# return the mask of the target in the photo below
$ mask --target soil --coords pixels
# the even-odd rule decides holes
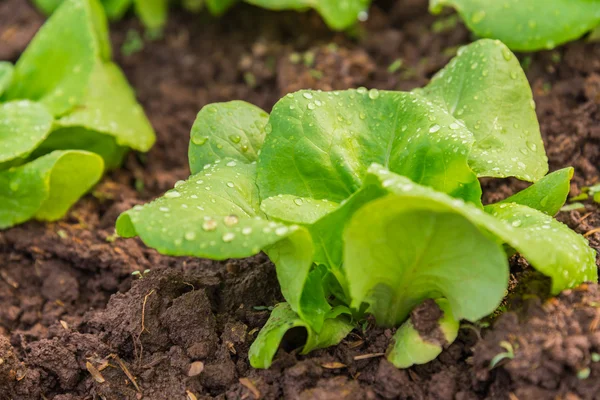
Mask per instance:
[[[122,66],[157,132],[157,145],[146,155],[130,154],[123,168],[110,173],[59,222],[44,224],[33,221],[0,233],[0,399],[50,399],[57,400],[104,399],[395,399],[600,399],[600,288],[588,283],[551,299],[524,259],[512,257],[512,294],[504,306],[508,310],[488,326],[464,324],[457,340],[432,363],[399,371],[381,357],[394,332],[369,324],[351,334],[341,345],[300,357],[291,340],[283,346],[270,370],[252,370],[247,359],[248,347],[268,317],[268,307],[282,300],[272,265],[265,256],[222,262],[162,256],[133,239],[114,239],[114,223],[120,212],[157,196],[188,176],[187,151],[190,127],[198,110],[207,103],[243,98],[268,110],[283,94],[300,88],[337,89],[360,86],[406,90],[422,85],[453,56],[458,46],[472,40],[466,28],[450,19],[444,28],[428,13],[425,0],[376,1],[367,20],[349,36],[330,32],[315,13],[272,13],[241,4],[221,19],[173,11],[163,37],[145,42],[142,50],[126,56],[119,50],[128,37],[142,29],[133,15],[113,25],[112,36],[117,62]],[[534,90],[542,132],[552,170],[572,165],[576,171],[571,188],[573,196],[600,179],[600,45],[578,41],[552,51],[520,56]],[[25,0],[4,0],[0,6],[0,59],[15,60],[44,19]],[[598,205],[587,201],[584,209],[559,213],[558,218],[589,239],[593,247],[600,251],[600,214]],[[511,179],[484,182],[486,202],[498,200],[526,185]],[[412,313],[415,325],[430,330],[431,309]],[[397,71],[388,67],[397,60],[403,60]]]

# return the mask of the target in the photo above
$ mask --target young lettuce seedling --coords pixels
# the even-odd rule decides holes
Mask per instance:
[[[128,148],[146,152],[155,140],[154,133],[120,69],[110,61],[111,52],[105,18],[101,7],[96,0],[67,0],[42,27],[14,66],[7,62],[0,62],[0,228],[5,228],[32,218],[52,220],[62,217],[73,203],[99,180],[104,169],[118,166]]]
[[[290,10],[305,11],[311,8],[316,10],[320,14],[331,29],[338,30],[343,30],[352,26],[369,7],[371,0],[346,0],[342,1],[332,0],[207,0],[203,1],[193,0],[183,1],[184,7],[193,12],[199,12],[204,5],[212,15],[219,16],[223,14],[235,4],[241,1],[271,10]],[[126,11],[133,6],[137,14],[148,29],[159,29],[166,24],[169,0],[103,0],[102,2],[109,18],[115,20],[122,18]],[[48,14],[54,11],[64,0],[33,0],[39,9]]]
[[[546,49],[551,49],[558,45],[578,38],[600,25],[600,0],[504,0],[495,1],[485,0],[430,0],[430,9],[432,13],[437,14],[446,6],[455,8],[470,30],[480,37],[498,39],[504,42],[511,49],[521,51],[532,51]]]
[[[309,335],[302,352],[339,343],[366,313],[372,314],[380,326],[400,327],[388,352],[388,359],[400,368],[434,359],[444,344],[424,339],[406,320],[412,310],[427,299],[435,299],[444,314],[439,323],[447,344],[455,340],[460,320],[476,321],[496,310],[509,284],[508,256],[517,250],[538,270],[552,279],[552,293],[597,278],[595,255],[584,238],[552,218],[565,201],[573,171],[570,167],[547,175],[548,166],[528,82],[516,58],[500,41],[482,40],[464,48],[426,87],[409,93],[360,89],[333,92],[303,91],[287,95],[275,105],[270,116],[253,105],[238,101],[209,105],[200,110],[191,132],[189,159],[192,176],[155,201],[122,213],[117,222],[117,232],[124,237],[139,236],[145,243],[163,253],[220,259],[246,257],[264,251],[274,263],[286,303],[278,305],[250,349],[250,363],[257,368],[268,368],[287,329],[304,327]],[[482,207],[479,177],[514,177],[535,183],[529,188],[501,202]]]

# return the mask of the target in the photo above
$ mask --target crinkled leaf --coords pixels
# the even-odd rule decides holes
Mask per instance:
[[[468,165],[468,156],[473,140],[471,133],[450,115],[421,97],[409,93],[359,90],[334,92],[302,91],[284,97],[274,107],[266,129],[268,133],[258,163],[258,182],[263,199],[281,194],[340,202],[360,188],[369,165],[374,162],[387,166],[391,170],[423,184],[475,203],[480,203],[481,189],[475,175]]]
[[[504,226],[500,225],[491,225],[487,227],[520,253],[534,268],[552,279],[552,293],[557,295],[560,291],[587,281],[597,281],[598,277],[595,252],[588,244],[587,240],[550,216],[526,206],[513,203],[492,204],[485,207],[486,212],[490,213],[499,221],[505,222]]]
[[[570,181],[574,172],[573,168],[569,167],[551,173],[529,187],[496,204],[509,203],[515,203],[527,206],[538,210],[550,215],[555,215],[561,208],[564,204],[570,191]]]
[[[4,163],[19,158],[24,158],[35,149],[37,145],[43,141],[49,133],[52,127],[53,121],[53,117],[41,104],[24,100],[22,101],[14,101],[0,104],[0,167]]]
[[[102,158],[95,154],[81,151],[56,151],[19,167],[15,167],[0,172],[0,228],[6,228],[33,218],[44,220],[55,220],[61,218],[73,204],[99,180],[103,171],[103,163]]]
[[[168,0],[133,0],[135,6],[135,10],[145,26],[150,29],[159,29],[163,27],[167,20],[168,8]]]
[[[460,49],[457,56],[446,67],[436,74],[428,86],[417,91],[463,122],[476,138],[469,160],[473,170],[480,176],[505,177],[512,176],[529,181],[535,181],[543,177],[549,169],[540,133],[531,90],[527,79],[517,59],[504,44],[498,41],[488,40],[481,40]]]
[[[480,230],[470,221],[444,202],[421,193],[407,196],[392,194],[373,201],[360,208],[349,221],[344,232],[344,267],[354,308],[359,308],[363,302],[369,304],[369,310],[380,325],[393,326],[404,321],[412,309],[426,299],[442,297],[447,298],[457,319],[477,320],[490,313],[500,304],[508,283],[508,263],[501,245]],[[407,193],[412,194],[412,188],[407,188]],[[477,209],[468,204],[465,208]]]
[[[154,132],[144,113],[142,107],[137,103],[134,93],[117,65],[110,63],[97,62],[91,77],[88,92],[83,100],[82,105],[71,113],[59,119],[56,123],[61,127],[78,127],[108,135],[113,136],[118,146],[127,146],[139,151],[148,151],[155,141]]]
[[[425,364],[435,359],[442,352],[444,343],[440,343],[436,341],[430,341],[422,337],[410,320],[406,320],[393,336],[392,342],[388,348],[386,354],[387,359],[398,368],[407,368],[416,364]],[[447,345],[453,343],[457,336],[460,324],[453,316],[450,306],[447,300],[443,299],[437,299],[436,302],[443,312],[443,316],[438,320],[438,325],[444,336]]]
[[[11,84],[14,71],[14,66],[9,62],[4,61],[0,61],[0,97],[9,86]]]
[[[268,119],[268,114],[261,109],[251,104],[241,101],[231,101],[231,102],[211,104],[202,108],[198,114],[192,128],[188,154],[190,167],[193,174],[202,170],[204,165],[212,163],[216,160],[229,157],[244,162],[252,162],[257,160],[258,154],[262,147],[265,137],[265,129]]]
[[[108,39],[97,37],[98,33],[102,31],[100,20],[104,17],[92,14],[100,7],[95,0],[66,0],[39,30],[19,59],[15,67],[13,81],[5,95],[6,99],[27,99],[39,101],[55,116],[60,116],[72,109],[84,99],[87,84],[97,58],[101,56],[101,48]]]
[[[269,368],[280,344],[285,334],[291,329],[299,327],[306,329],[308,335],[306,344],[303,346],[302,354],[305,354],[315,349],[324,348],[335,345],[342,341],[354,327],[348,320],[347,316],[342,314],[325,320],[322,330],[318,333],[311,329],[290,307],[287,303],[281,303],[274,308],[269,319],[250,348],[249,353],[250,364],[255,368]]]
[[[470,29],[478,36],[499,39],[515,50],[524,51],[551,49],[558,45],[578,38],[600,24],[600,2],[596,0],[508,0],[500,1],[478,0],[430,0],[430,9],[435,13],[439,13],[445,5],[456,9]]]
[[[276,10],[285,10],[289,9],[302,10],[313,8],[321,15],[330,28],[337,30],[342,30],[347,28],[356,23],[361,13],[366,12],[371,0],[244,0],[248,3],[269,9]]]

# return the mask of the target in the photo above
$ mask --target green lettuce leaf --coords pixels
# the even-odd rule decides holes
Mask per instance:
[[[148,29],[160,29],[166,23],[168,12],[168,0],[133,0],[137,14]]]
[[[339,202],[347,198],[360,188],[369,165],[374,162],[380,163],[397,173],[455,196],[480,204],[481,189],[475,175],[468,165],[468,155],[474,139],[468,130],[447,113],[419,96],[409,93],[360,89],[335,92],[302,91],[286,96],[275,105],[267,126],[268,133],[258,163],[258,182],[263,198],[285,195]]]
[[[212,15],[219,16],[223,14],[233,5],[239,1],[237,0],[206,0],[206,6]]]
[[[416,91],[454,116],[468,128],[475,138],[475,143],[469,158],[470,164],[478,176],[505,177],[514,176],[525,181],[535,181],[543,177],[548,171],[548,165],[536,115],[531,90],[527,79],[517,59],[504,44],[498,41],[488,40],[480,40],[460,49],[457,56],[443,69],[435,75],[429,85]]]
[[[527,206],[538,210],[552,216],[556,214],[565,203],[570,190],[570,181],[574,173],[574,168],[569,167],[551,173],[529,187],[495,204],[511,203],[515,203]]]
[[[93,15],[93,11],[99,6],[96,0],[66,0],[40,29],[16,63],[12,83],[5,94],[5,99],[28,99],[41,102],[55,116],[64,115],[83,101],[86,91],[86,82],[90,79],[96,60],[101,54],[102,43],[109,40],[97,36],[100,31],[95,21],[103,16]]]
[[[500,1],[478,0],[430,0],[430,10],[437,15],[446,6],[455,8],[471,31],[480,37],[492,38],[501,40],[513,50],[528,51],[551,49],[558,45],[578,38],[600,24],[600,2],[596,0],[508,0]]]
[[[285,334],[291,329],[299,327],[306,329],[307,335],[307,341],[304,345],[301,353],[306,354],[315,349],[330,347],[337,344],[343,340],[354,327],[354,325],[350,323],[347,315],[332,313],[332,317],[325,320],[323,327],[320,332],[316,332],[301,318],[293,311],[287,303],[281,303],[274,308],[269,319],[249,349],[249,356],[250,364],[255,368],[269,368],[277,350]]]
[[[144,113],[142,108],[137,102],[134,94],[118,66],[112,63],[97,62],[92,74],[88,90],[79,108],[57,121],[57,128],[78,127],[101,134],[112,136],[118,146],[127,147],[144,152],[149,150],[155,141],[154,132]]]
[[[196,173],[202,170],[204,166],[222,158],[230,158],[246,162],[252,162],[257,160],[265,138],[265,127],[269,117],[267,113],[258,107],[242,101],[233,101],[225,103],[215,103],[202,108],[198,114],[192,128],[188,154],[190,167],[192,174]]]
[[[78,151],[57,151],[18,167],[14,167],[0,172],[0,230],[33,218],[41,220],[55,220],[61,218],[73,204],[95,184],[100,178],[104,168],[102,158],[93,153]]]
[[[359,14],[366,13],[371,0],[310,0],[244,0],[248,3],[272,10],[285,10],[290,9],[302,11],[313,7],[323,18],[330,28],[337,30],[343,30],[355,24],[359,17]]]
[[[4,61],[0,61],[0,97],[4,92],[11,84],[14,71],[14,66],[10,62]]]
[[[398,368],[407,368],[416,364],[424,364],[435,359],[443,351],[443,343],[434,342],[422,337],[412,324],[411,320],[406,320],[393,336],[392,342],[388,348],[386,354],[387,359]],[[453,343],[457,336],[460,324],[453,316],[448,301],[444,299],[437,299],[436,302],[443,312],[443,315],[438,322],[439,327],[447,344]]]
[[[53,117],[41,104],[25,100],[0,103],[0,167],[15,159],[23,159],[29,155],[49,134],[53,123]]]
[[[256,182],[256,164],[250,156],[259,150],[264,132],[265,112],[242,102],[212,104],[199,113],[195,123],[196,127],[208,126],[213,131],[199,130],[192,134],[192,144],[196,133],[207,134],[207,146],[231,135],[249,134],[243,138],[253,144],[253,152],[236,152],[224,146],[206,153],[202,145],[189,151],[197,154],[196,158],[190,158],[192,171],[197,169],[192,160],[213,163],[204,165],[201,171],[193,175],[185,182],[178,183],[175,188],[153,202],[130,210],[121,215],[117,221],[117,232],[124,237],[139,236],[143,242],[164,254],[177,255],[187,255],[220,259],[248,257],[264,250],[276,265],[278,276],[284,295],[294,310],[318,332],[321,328],[325,314],[330,308],[324,297],[302,296],[305,288],[313,287],[310,293],[318,293],[319,289],[309,285],[313,251],[312,239],[306,230],[295,225],[283,224],[268,220],[260,209],[259,191]],[[227,115],[232,109],[240,116],[239,123],[231,127],[229,118],[213,118],[213,114]]]

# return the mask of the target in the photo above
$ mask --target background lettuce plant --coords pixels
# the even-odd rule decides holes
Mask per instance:
[[[504,0],[499,1],[481,0],[430,0],[430,10],[435,14],[440,13],[445,6],[455,8],[470,30],[480,37],[498,39],[504,42],[510,49],[522,51],[532,51],[544,49],[551,49],[558,45],[578,38],[600,25],[600,0]]]
[[[186,0],[182,0],[182,6],[191,11],[199,11],[206,7],[211,14],[218,16],[224,13],[235,4],[241,1],[272,10],[291,10],[304,11],[311,8],[316,10],[323,18],[330,28],[337,30],[343,30],[353,25],[358,19],[360,14],[366,12],[371,0]],[[109,19],[120,19],[128,9],[134,7],[137,14],[148,29],[159,29],[166,23],[169,0],[101,0]],[[48,14],[54,11],[64,0],[33,0],[39,9]]]
[[[387,358],[400,368],[435,359],[444,344],[423,339],[407,319],[412,309],[428,299],[434,299],[444,313],[439,322],[447,344],[456,338],[459,320],[476,321],[494,311],[503,299],[508,283],[508,256],[518,251],[532,266],[552,280],[552,293],[598,278],[594,253],[584,238],[552,218],[567,198],[572,168],[549,173],[530,88],[519,62],[500,41],[482,40],[461,49],[458,54],[425,88],[406,93],[363,89],[327,92],[305,90],[285,96],[275,105],[270,115],[250,104],[238,101],[209,105],[200,110],[191,132],[189,158],[192,175],[156,200],[123,213],[117,221],[117,232],[123,237],[139,236],[143,242],[163,253],[221,259],[246,257],[264,251],[274,263],[286,303],[278,305],[250,349],[250,363],[257,368],[269,367],[284,333],[299,326],[309,333],[302,352],[339,343],[367,313],[374,315],[380,326],[399,326]],[[527,189],[499,203],[482,206],[479,177],[511,177],[536,182]]]
[[[51,220],[60,218],[76,200],[99,180],[104,169],[118,166],[128,148],[146,152],[155,140],[154,133],[124,76],[118,67],[110,61],[111,51],[103,9],[96,0],[67,0],[42,27],[14,66],[7,62],[0,63],[0,199],[0,228],[5,228],[32,218]]]

